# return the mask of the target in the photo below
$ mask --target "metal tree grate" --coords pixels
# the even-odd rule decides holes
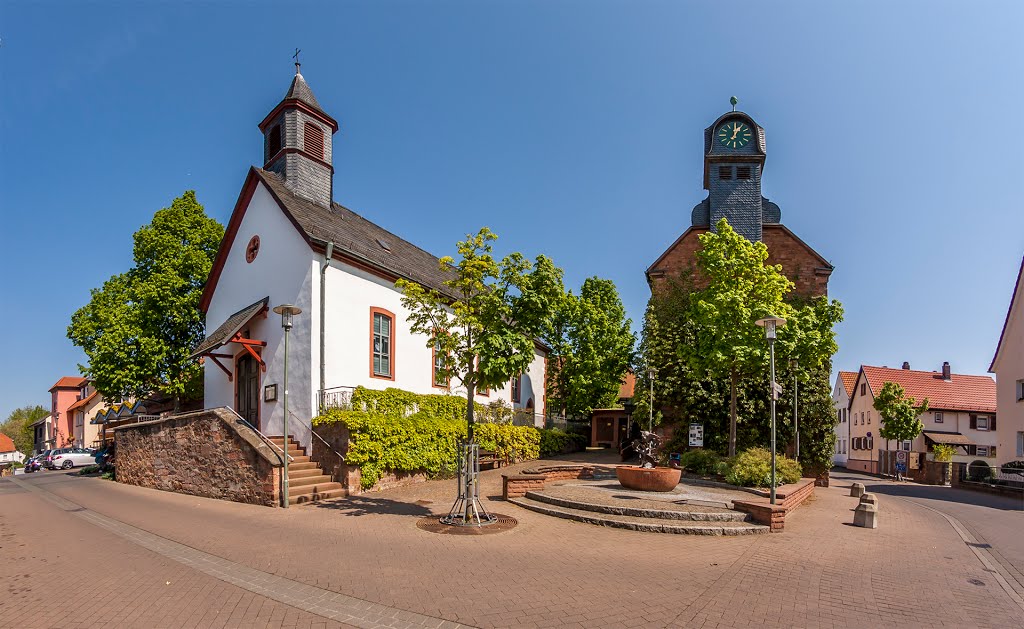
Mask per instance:
[[[515,518],[501,514],[490,514],[494,521],[486,526],[454,526],[442,522],[438,516],[430,516],[419,518],[415,526],[421,530],[432,533],[454,535],[485,535],[507,531],[517,526],[518,522]]]

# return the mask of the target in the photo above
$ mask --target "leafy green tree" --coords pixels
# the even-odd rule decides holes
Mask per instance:
[[[664,411],[667,420],[703,422],[706,448],[720,452],[764,445],[770,436],[768,350],[763,330],[752,323],[768,311],[787,319],[787,325],[779,329],[776,344],[777,381],[783,386],[778,417],[778,439],[784,444],[794,436],[791,414],[786,412],[787,401],[792,400],[794,373],[799,383],[799,421],[801,436],[801,460],[826,469],[830,465],[834,446],[833,415],[829,377],[832,356],[837,349],[833,328],[843,315],[841,304],[825,297],[808,298],[788,293],[791,287],[778,268],[765,266],[767,252],[763,244],[746,241],[723,222],[717,226],[718,233],[705,236],[713,245],[693,269],[684,270],[678,277],[667,277],[649,301],[640,348],[641,362],[658,370],[654,384],[655,408]],[[649,383],[644,368],[639,368],[636,392],[637,416],[646,416]],[[767,282],[771,291],[755,288],[754,283]],[[756,418],[760,421],[734,421],[738,417]],[[796,367],[789,365],[789,358],[798,360]]]
[[[19,451],[26,455],[30,454],[34,448],[34,431],[32,426],[34,422],[47,416],[50,412],[40,405],[33,406],[29,405],[18,408],[12,411],[0,425],[0,432],[10,437]]]
[[[534,359],[534,344],[548,324],[557,302],[563,293],[562,272],[547,256],[540,255],[532,263],[520,253],[513,253],[498,261],[493,257],[491,243],[498,237],[486,227],[457,244],[458,263],[451,256],[440,259],[441,269],[451,274],[445,284],[449,289],[449,295],[443,295],[412,281],[400,280],[396,284],[404,293],[402,303],[410,312],[408,319],[412,331],[423,335],[428,347],[435,347],[441,357],[440,376],[459,381],[465,389],[467,399],[466,412],[469,441],[474,439],[474,398],[477,390],[502,387],[513,377],[527,371]]]
[[[177,409],[181,400],[197,397],[201,391],[201,367],[188,356],[203,337],[204,327],[199,301],[224,231],[223,226],[208,216],[192,191],[187,191],[168,207],[157,211],[151,222],[133,235],[134,266],[126,272],[112,277],[100,288],[92,290],[90,302],[74,313],[67,331],[69,340],[83,349],[89,359],[89,365],[79,365],[81,372],[92,379],[97,390],[107,398],[142,397],[155,391],[173,397]]]
[[[885,382],[873,401],[873,408],[878,411],[881,418],[880,436],[886,440],[907,441],[917,438],[923,430],[924,425],[918,417],[929,410],[927,397],[918,405],[913,397],[907,397],[902,386],[894,382]]]
[[[783,299],[794,285],[781,273],[781,265],[767,265],[768,251],[763,242],[751,242],[733,230],[723,217],[716,226],[716,230],[700,235],[701,249],[696,253],[698,269],[707,283],[690,301],[691,314],[697,329],[690,343],[682,346],[692,369],[730,378],[730,418],[729,457],[736,454],[737,392],[739,379],[750,372],[763,369],[767,347],[762,330],[752,322],[768,315],[790,318],[792,309]]]
[[[630,364],[636,339],[631,329],[632,321],[626,317],[625,310],[613,281],[592,277],[585,280],[578,296],[569,291],[558,302],[544,338],[553,351],[549,354],[547,392],[549,403],[554,404],[565,415],[586,416],[595,408],[608,407],[615,403],[623,377]]]

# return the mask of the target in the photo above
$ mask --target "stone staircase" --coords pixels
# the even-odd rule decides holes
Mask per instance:
[[[769,527],[751,523],[749,514],[719,509],[681,511],[669,508],[635,508],[577,500],[567,500],[541,492],[529,491],[524,497],[508,499],[512,503],[529,510],[551,516],[589,524],[647,532],[700,535],[718,535],[731,536],[769,533]]]
[[[289,437],[287,453],[292,457],[289,463],[288,481],[289,491],[289,505],[298,505],[318,502],[322,500],[347,496],[347,492],[340,483],[332,481],[330,476],[325,474],[318,463],[311,461],[305,450],[294,438]],[[281,436],[268,437],[279,448],[284,448],[285,438]]]

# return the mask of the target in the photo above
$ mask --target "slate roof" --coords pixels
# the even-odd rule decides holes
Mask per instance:
[[[296,99],[312,107],[321,113],[325,113],[319,104],[301,73],[296,73],[283,100]]]
[[[333,202],[330,210],[297,196],[286,186],[282,177],[275,172],[254,168],[256,174],[278,200],[283,208],[309,239],[323,243],[334,242],[336,251],[341,251],[363,262],[388,272],[393,275],[411,280],[442,294],[450,295],[451,291],[443,282],[452,276],[446,271],[442,271],[437,257],[379,226],[340,204]]]
[[[61,388],[80,388],[86,383],[86,378],[79,376],[65,376],[67,377],[62,377],[48,390],[52,392],[54,389]]]
[[[862,369],[873,394],[877,395],[885,382],[895,382],[903,387],[907,396],[912,397],[919,402],[925,398],[929,399],[929,408],[940,410],[991,413],[996,412],[996,384],[993,377],[958,374],[952,374],[949,381],[943,380],[942,373],[868,366],[864,365]]]
[[[268,306],[269,300],[268,296],[242,309],[231,315],[212,333],[201,343],[191,355],[190,358],[195,358],[222,345],[226,344],[238,332],[255,316]]]

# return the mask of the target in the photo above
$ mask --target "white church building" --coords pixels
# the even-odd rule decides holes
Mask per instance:
[[[205,408],[230,407],[266,435],[283,434],[283,333],[280,317],[271,311],[278,305],[293,304],[302,310],[289,335],[289,433],[305,446],[311,442],[311,419],[323,408],[343,405],[354,386],[378,389],[393,387],[418,393],[465,395],[465,391],[439,382],[435,369],[435,355],[426,337],[411,333],[396,281],[402,277],[444,294],[447,273],[440,269],[438,258],[333,201],[332,138],[339,124],[321,108],[296,65],[296,74],[285,97],[258,126],[265,138],[263,168],[251,167],[231,216],[201,300],[208,336],[192,354],[204,360]],[[498,399],[543,423],[546,348],[538,342],[530,369],[501,389],[478,394],[476,400],[485,405]]]

